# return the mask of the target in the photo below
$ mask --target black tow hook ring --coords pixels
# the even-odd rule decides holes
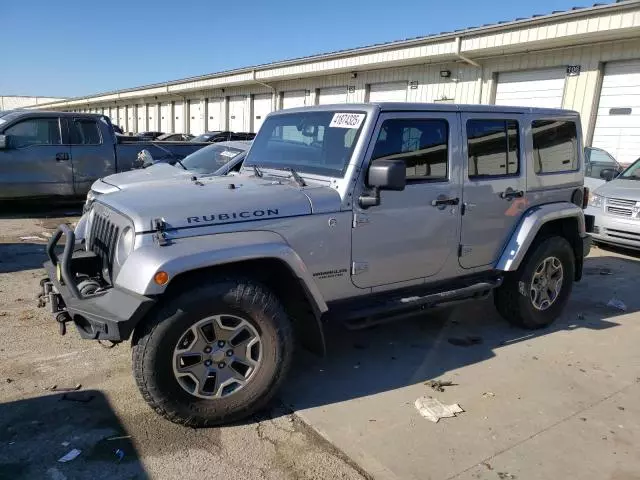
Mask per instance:
[[[56,322],[58,322],[60,335],[63,336],[66,334],[66,323],[72,320],[68,312],[61,312],[56,315]]]

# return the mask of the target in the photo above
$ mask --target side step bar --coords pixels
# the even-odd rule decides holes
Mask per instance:
[[[452,304],[466,300],[484,298],[490,294],[492,290],[500,286],[504,280],[501,276],[493,280],[484,281],[451,290],[432,293],[420,296],[414,296],[394,299],[384,303],[363,308],[342,312],[339,318],[349,330],[357,330],[379,324],[397,320],[411,316],[430,308]]]

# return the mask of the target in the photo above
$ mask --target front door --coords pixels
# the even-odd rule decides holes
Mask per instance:
[[[0,189],[3,197],[8,198],[47,196],[68,196],[73,194],[73,173],[69,145],[62,145],[60,119],[56,117],[32,117],[20,121],[6,128],[2,134],[11,136],[9,148],[0,150]]]
[[[460,245],[460,264],[464,269],[493,264],[498,257],[525,208],[525,166],[523,161],[525,148],[523,119],[517,114],[466,113],[462,115],[464,172],[463,201],[463,210]]]
[[[115,173],[116,168],[114,149],[110,138],[103,138],[98,120],[89,118],[66,118],[68,130],[68,141],[71,145],[71,152],[74,176],[74,195],[84,196],[89,190],[93,182],[102,177]]]
[[[359,208],[357,198],[362,188],[355,188],[354,209],[354,226],[352,236],[352,281],[358,287],[365,288],[435,276],[440,272],[450,256],[456,254],[459,226],[459,207],[457,203],[461,196],[458,168],[455,161],[459,156],[459,126],[457,114],[444,112],[402,112],[381,115],[367,155],[372,161],[383,159],[402,159],[406,162],[407,184],[403,191],[382,191],[380,205],[364,209]]]

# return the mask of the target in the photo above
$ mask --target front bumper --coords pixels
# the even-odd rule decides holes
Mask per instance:
[[[588,207],[585,211],[585,218],[587,223],[591,222],[593,226],[590,234],[595,241],[628,248],[636,249],[640,249],[640,220],[631,218],[617,217],[610,215],[606,215],[600,208]]]
[[[49,260],[44,265],[48,277],[41,282],[44,297],[51,305],[51,309],[58,322],[69,321],[74,323],[82,337],[88,339],[119,341],[128,339],[136,325],[155,303],[154,299],[136,294],[116,287],[101,289],[92,294],[85,294],[79,290],[80,281],[95,273],[97,258],[90,252],[74,251],[75,239],[73,231],[66,225],[61,225],[50,240],[47,249]],[[58,242],[64,234],[66,238],[64,251],[59,258],[55,251]]]

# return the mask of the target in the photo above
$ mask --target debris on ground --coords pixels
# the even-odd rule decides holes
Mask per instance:
[[[114,453],[118,459],[118,463],[120,463],[124,457],[125,455],[124,451],[121,449],[117,449]]]
[[[23,236],[25,237],[20,237],[20,240],[25,241],[47,241],[47,239],[39,236]]]
[[[518,478],[514,475],[506,472],[497,472],[498,478],[501,479],[507,479],[512,480]]]
[[[6,378],[6,383],[8,383],[8,384],[13,382],[13,379],[9,378]]]
[[[93,400],[94,396],[93,394],[81,392],[71,392],[69,393],[65,393],[61,398],[61,400],[71,401],[83,403],[87,403]]]
[[[62,463],[66,463],[72,461],[76,458],[81,454],[81,451],[77,449],[72,449],[65,455],[59,459],[58,458],[58,462]]]
[[[456,386],[457,384],[447,380],[429,380],[423,384],[439,392],[444,392],[446,387],[452,386]]]
[[[485,466],[488,470],[493,470],[493,468],[490,463],[485,461],[486,462],[482,462],[481,465]]]
[[[448,339],[449,343],[456,346],[463,346],[465,347],[480,344],[483,342],[482,337],[478,336],[467,336],[465,337],[452,337]]]
[[[621,311],[625,312],[627,311],[627,307],[625,303],[618,299],[614,298],[611,298],[607,304],[607,306],[614,308]]]
[[[8,315],[7,312],[3,312],[5,311],[1,312],[0,313],[0,317],[4,317]]]
[[[70,444],[69,442],[65,441],[60,443],[62,444],[61,445],[65,447],[69,446]]]
[[[436,424],[440,418],[446,418],[455,417],[457,413],[465,412],[458,404],[446,405],[440,402],[439,400],[429,396],[424,396],[417,399],[414,404],[416,408],[422,416]]]
[[[54,392],[70,392],[79,390],[83,386],[80,384],[78,384],[72,387],[59,387],[55,384],[50,387],[45,387],[45,391],[46,390]]]
[[[486,398],[490,398],[495,397],[495,394],[492,392],[484,392],[482,395],[482,397]]]
[[[601,270],[600,268],[599,274],[604,276],[611,275],[613,274],[609,268],[602,268]]]

